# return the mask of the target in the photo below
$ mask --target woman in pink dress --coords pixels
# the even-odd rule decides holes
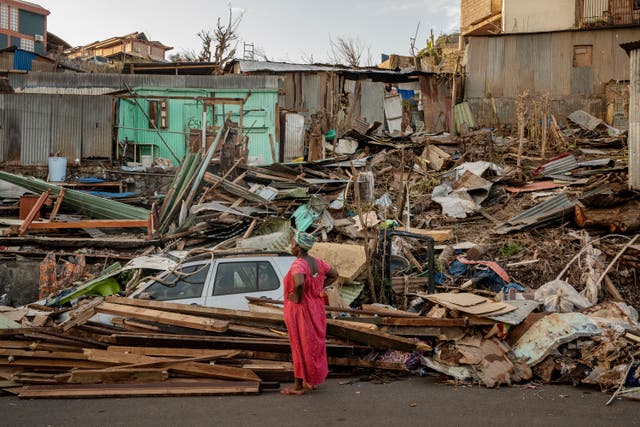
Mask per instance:
[[[287,395],[303,395],[305,389],[312,390],[325,380],[328,373],[328,367],[326,351],[326,316],[324,307],[323,288],[336,280],[338,276],[336,270],[322,260],[311,257],[308,253],[316,240],[312,235],[302,232],[297,232],[292,243],[291,253],[297,257],[284,279],[285,302],[284,307],[284,318],[288,331],[293,361],[295,381],[293,387],[282,390],[281,393]]]

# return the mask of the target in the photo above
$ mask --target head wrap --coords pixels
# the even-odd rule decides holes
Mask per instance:
[[[308,251],[312,248],[315,242],[315,238],[313,235],[300,231],[296,231],[294,238],[296,243],[302,250]]]

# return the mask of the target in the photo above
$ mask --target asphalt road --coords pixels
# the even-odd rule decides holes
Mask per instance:
[[[609,407],[604,406],[610,396],[595,389],[566,386],[537,386],[533,389],[522,385],[491,390],[475,386],[459,387],[439,383],[433,378],[414,378],[383,384],[363,382],[346,383],[353,380],[331,379],[316,392],[301,397],[283,396],[273,390],[257,396],[194,397],[180,398],[75,399],[71,400],[22,400],[12,396],[0,397],[0,425],[5,426],[197,426],[424,426],[622,426],[640,425],[640,401],[617,400]]]

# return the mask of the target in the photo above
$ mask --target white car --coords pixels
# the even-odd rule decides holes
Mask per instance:
[[[156,274],[155,278],[138,285],[130,297],[135,298],[240,310],[250,310],[245,296],[268,298],[282,300],[284,295],[283,286],[283,279],[296,257],[292,256],[265,252],[267,253],[237,254],[220,256],[202,255],[188,259],[165,272]]]

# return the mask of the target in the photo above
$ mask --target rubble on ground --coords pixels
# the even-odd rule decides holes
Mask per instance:
[[[560,128],[555,119],[549,122],[549,139],[540,147],[531,128],[529,139],[511,137],[507,130],[480,129],[456,137],[415,132],[402,135],[368,132],[369,126],[344,132],[319,160],[257,167],[248,165],[241,152],[226,157],[219,154],[230,123],[207,148],[190,152],[177,170],[169,190],[147,210],[102,199],[6,173],[0,175],[6,181],[46,194],[24,220],[4,220],[3,243],[16,247],[64,238],[43,234],[43,230],[72,229],[63,237],[83,244],[90,239],[118,242],[134,257],[204,248],[208,251],[287,251],[294,228],[318,235],[317,255],[340,268],[340,280],[329,304],[328,347],[332,369],[375,369],[393,372],[436,372],[452,379],[495,387],[522,382],[589,384],[628,398],[637,395],[640,342],[638,276],[640,212],[636,193],[626,189],[625,135],[618,130],[592,121],[584,111],[570,115],[568,128]],[[279,310],[282,301],[251,301],[251,313],[126,298],[145,277],[141,275],[114,280],[111,292],[87,290],[81,296],[68,290],[108,275],[109,271],[91,272],[78,261],[59,274],[51,256],[42,263],[40,296],[46,302],[0,313],[3,388],[24,397],[65,397],[256,393],[292,376],[286,333]],[[85,202],[103,209],[81,211],[85,218],[56,217],[57,211],[45,221],[35,217],[50,196],[61,201],[50,207],[72,209]],[[123,227],[87,238],[106,221],[123,221]],[[114,316],[109,326],[90,320],[97,312]],[[242,148],[240,139],[230,145]]]

